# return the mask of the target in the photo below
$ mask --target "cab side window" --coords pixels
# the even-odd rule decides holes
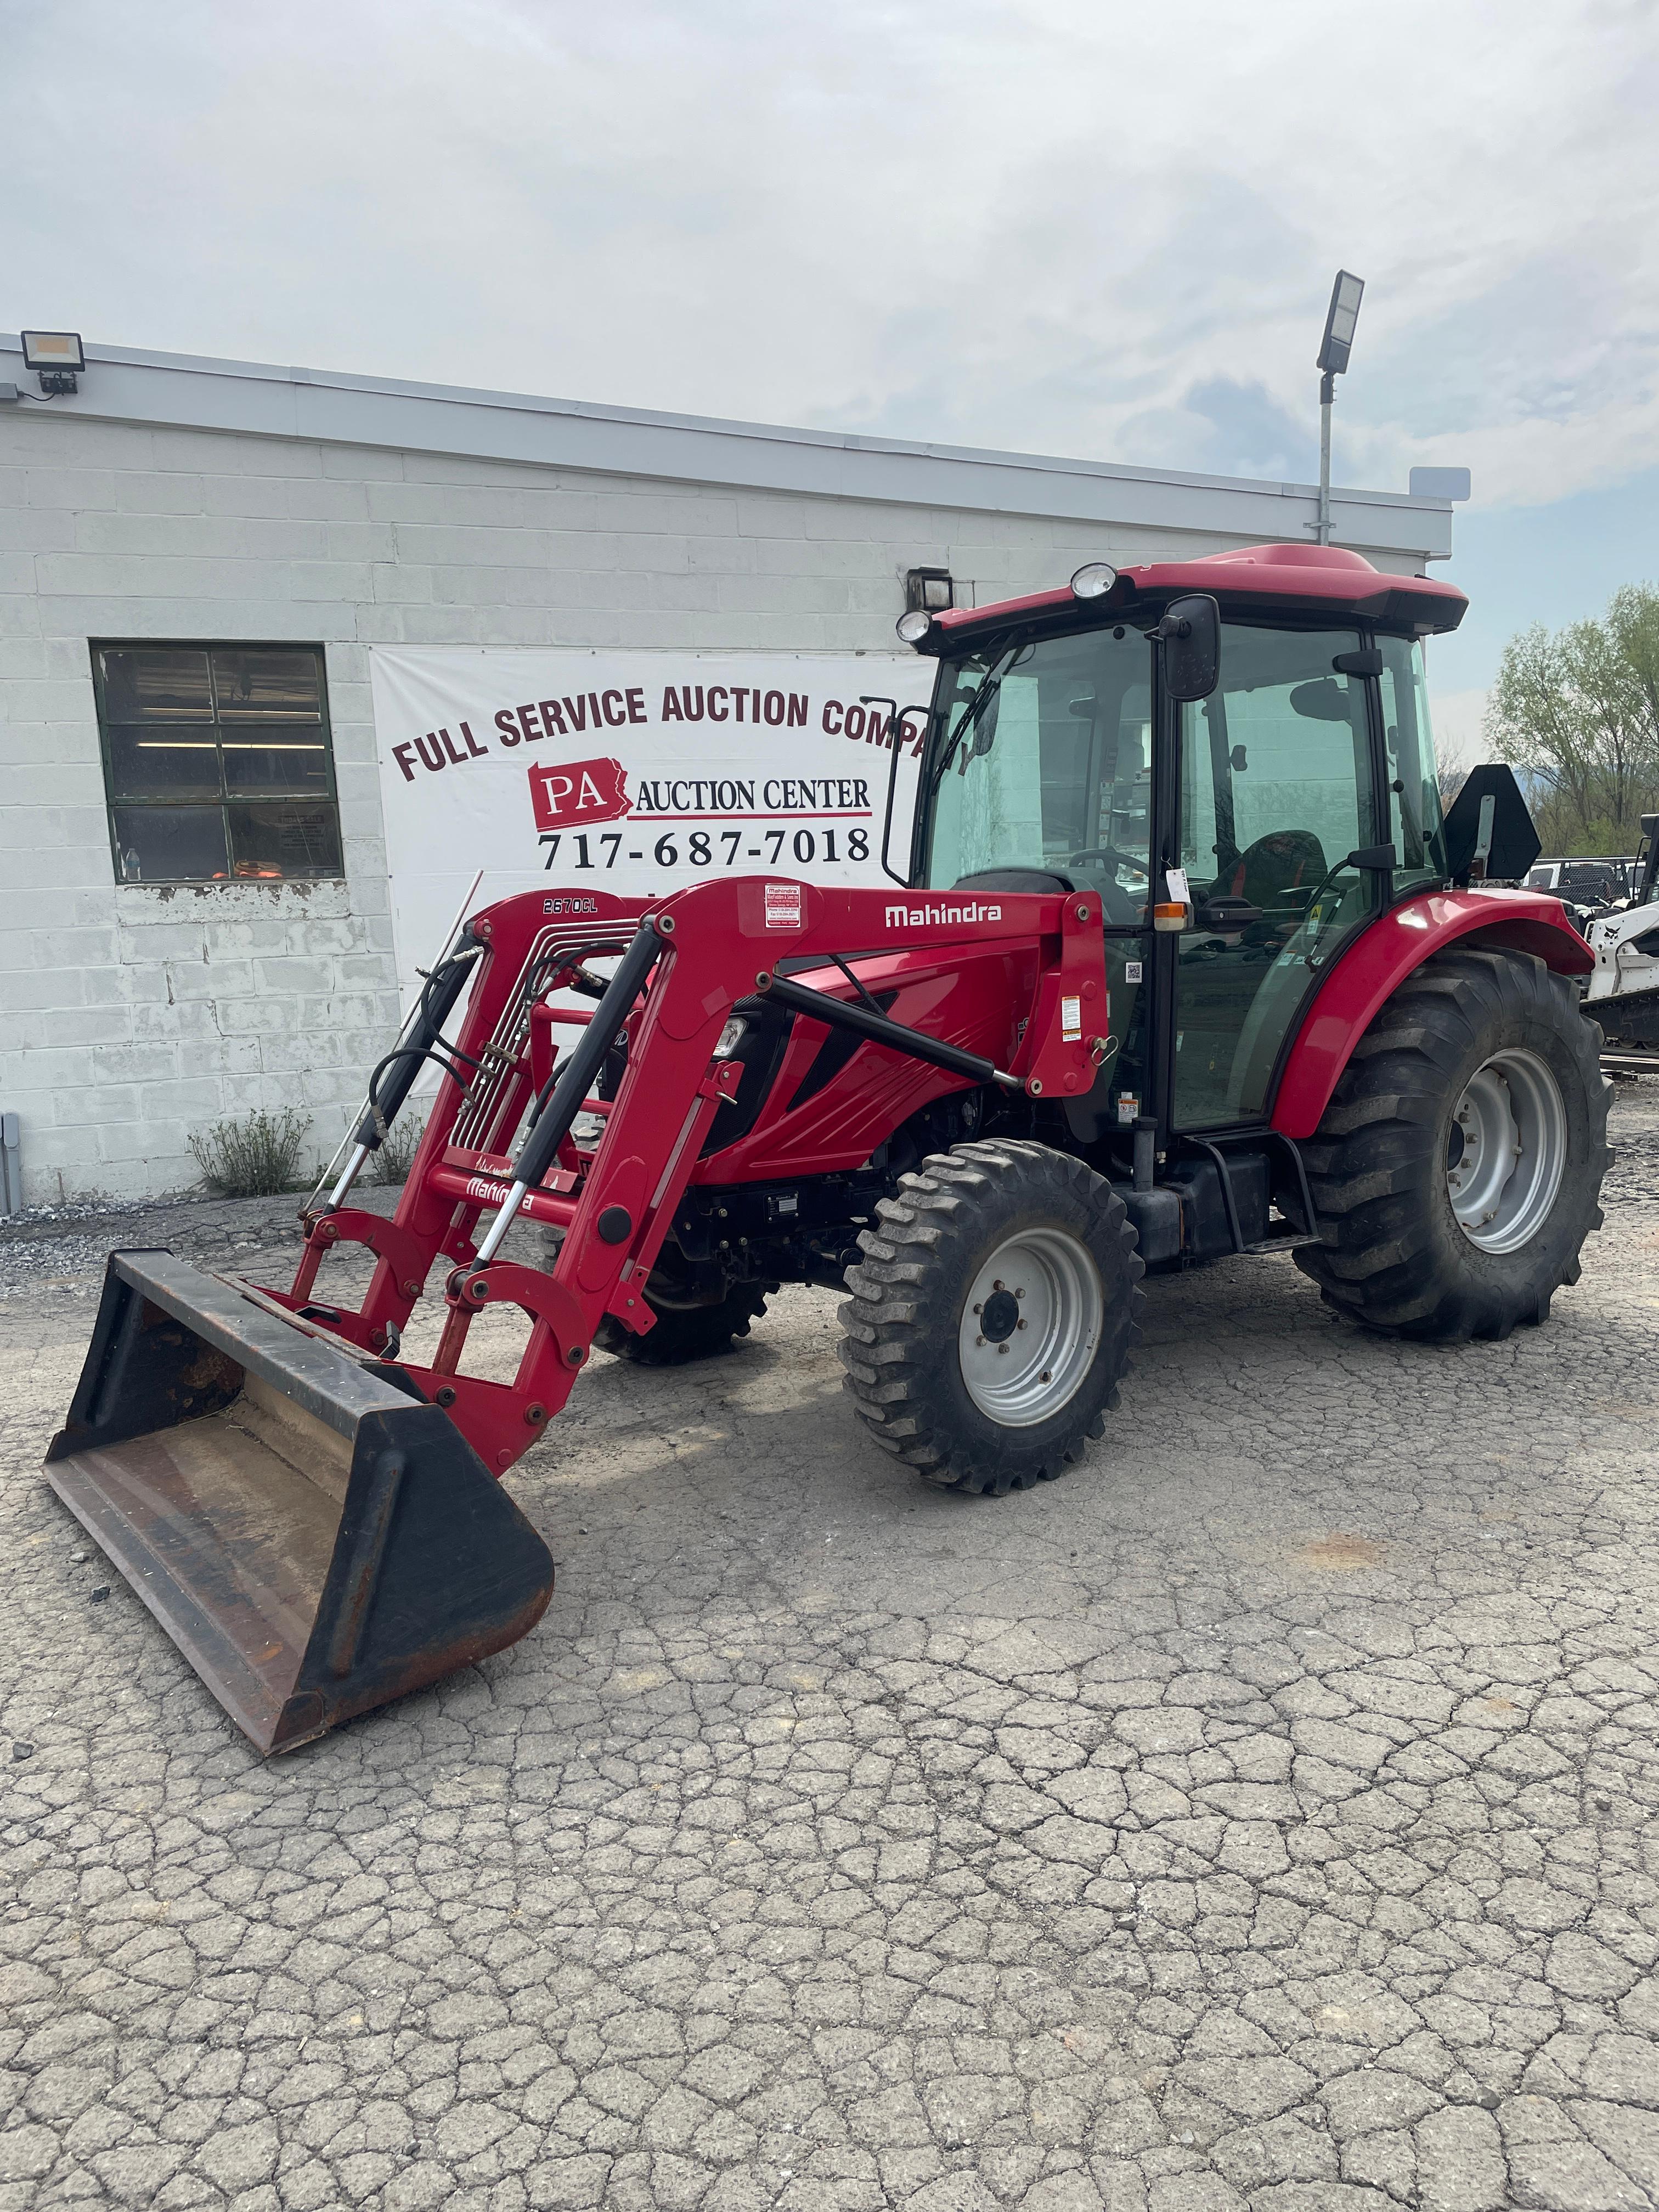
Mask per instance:
[[[1377,842],[1365,681],[1336,671],[1333,661],[1361,644],[1355,630],[1280,630],[1230,623],[1224,628],[1220,685],[1208,699],[1182,708],[1182,856],[1194,902],[1193,927],[1182,933],[1178,953],[1176,1119],[1185,1128],[1220,1126],[1262,1113],[1279,1049],[1313,980],[1341,942],[1376,911],[1377,878],[1345,866],[1350,851]]]
[[[1355,632],[1281,632],[1229,624],[1225,629],[1221,684],[1211,697],[1183,710],[1182,860],[1194,884],[1262,906],[1304,905],[1329,870],[1356,846],[1373,842],[1364,683],[1333,672],[1332,660],[1360,643]]]
[[[1431,727],[1421,645],[1401,637],[1379,639],[1383,662],[1381,696],[1394,823],[1391,837],[1400,859],[1394,887],[1398,893],[1413,884],[1443,883],[1448,872],[1442,804]]]

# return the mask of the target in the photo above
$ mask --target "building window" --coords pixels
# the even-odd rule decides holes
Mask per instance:
[[[132,884],[337,878],[343,871],[322,649],[313,646],[94,645],[93,659],[117,880]]]

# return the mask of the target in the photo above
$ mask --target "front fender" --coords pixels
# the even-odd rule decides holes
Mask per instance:
[[[1555,897],[1521,890],[1477,890],[1432,892],[1401,902],[1365,928],[1340,955],[1301,1023],[1281,1074],[1272,1115],[1273,1127],[1294,1139],[1313,1135],[1354,1048],[1386,1000],[1431,956],[1454,943],[1522,951],[1542,959],[1555,972],[1581,975],[1594,969],[1594,956]]]

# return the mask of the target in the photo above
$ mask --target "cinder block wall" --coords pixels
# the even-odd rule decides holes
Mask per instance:
[[[331,1150],[398,1018],[366,648],[377,642],[824,650],[890,649],[907,567],[945,564],[981,601],[1062,582],[1083,558],[1193,554],[1221,548],[1219,538],[592,475],[419,453],[99,422],[39,407],[0,413],[0,1107],[21,1113],[26,1200],[155,1194],[194,1182],[190,1130],[251,1107],[304,1106],[319,1149]],[[160,889],[114,881],[88,642],[93,638],[295,641],[325,644],[347,874],[343,883]]]

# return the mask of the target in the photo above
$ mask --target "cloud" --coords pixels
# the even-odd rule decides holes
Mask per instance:
[[[945,15],[883,0],[708,0],[694,10],[648,0],[270,0],[256,11],[182,0],[159,9],[86,0],[73,12],[0,5],[0,112],[16,176],[50,180],[0,216],[17,319],[78,325],[96,339],[1202,470],[1307,476],[1314,465],[1316,337],[1338,264],[1368,277],[1358,346],[1337,409],[1337,480],[1401,488],[1413,462],[1468,462],[1484,501],[1538,504],[1659,459],[1659,171],[1650,149],[1659,94],[1659,12],[1634,0],[1559,0],[1552,9],[1401,0],[1388,11],[1333,10],[1324,0],[1188,0],[1177,20],[1115,0],[963,0]]]
[[[1193,385],[1159,436],[1146,418],[1148,442],[1176,447],[1189,458],[1183,465],[1199,471],[1305,482],[1317,470],[1317,435],[1307,408],[1296,414],[1259,381],[1244,382],[1223,375]],[[1139,425],[1133,419],[1125,428],[1135,436]]]

